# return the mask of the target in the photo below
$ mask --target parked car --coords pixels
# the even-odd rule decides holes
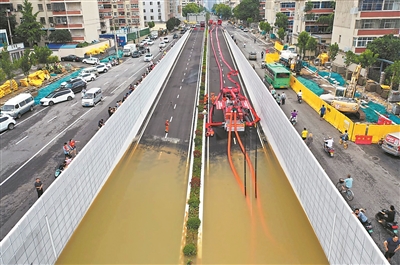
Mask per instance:
[[[149,35],[148,37],[147,35],[144,40],[149,41],[150,39]]]
[[[149,54],[146,54],[144,58],[144,62],[151,62],[149,61],[153,60],[153,55],[151,53],[147,53]]]
[[[139,47],[139,51],[142,55],[146,53],[147,53],[147,49],[144,47]]]
[[[6,114],[0,114],[0,132],[7,130],[12,130],[15,126],[16,122],[14,118]]]
[[[108,68],[105,64],[101,63],[96,66],[98,72],[101,73],[106,73],[108,70]]]
[[[67,56],[61,57],[61,61],[69,61],[78,62],[82,61],[82,58],[79,57],[75,55],[69,55]]]
[[[139,44],[139,47],[143,47],[147,45],[147,41],[146,40],[142,40]]]
[[[99,59],[94,57],[88,57],[90,58],[85,58],[81,61],[84,63],[89,64],[96,65],[100,63]]]
[[[251,51],[249,54],[249,60],[257,60],[257,53],[255,51]]]
[[[160,48],[165,48],[166,47],[166,43],[164,42],[160,42],[159,45]]]
[[[169,41],[168,37],[163,37],[162,40],[164,43],[169,43]]]
[[[67,82],[64,88],[68,88],[72,90],[75,93],[81,92],[84,87],[86,90],[87,85],[88,84],[84,81],[82,76],[81,75],[82,79],[76,79],[72,81],[71,80]]]
[[[1,108],[1,112],[2,114],[6,114],[14,118],[21,118],[21,116],[29,111],[33,112],[34,106],[34,100],[33,96],[29,93],[21,93],[16,96],[6,101],[2,107]]]
[[[132,58],[139,58],[141,56],[141,52],[138,50],[134,51],[132,54]]]
[[[96,75],[92,73],[85,73],[81,75],[82,79],[86,81],[87,82],[94,81],[96,79]]]
[[[147,44],[149,45],[153,45],[154,43],[154,41],[153,41],[149,39],[148,41],[147,39]]]
[[[65,101],[69,101],[76,97],[74,93],[73,93],[71,89],[65,88],[61,88],[63,89],[59,89],[52,92],[45,97],[40,100],[40,104],[43,106],[47,106],[47,105],[51,106],[57,103]]]
[[[173,39],[177,39],[179,37],[178,34],[175,33],[173,36]]]
[[[245,29],[244,27],[243,32],[248,32],[249,31],[246,27]]]

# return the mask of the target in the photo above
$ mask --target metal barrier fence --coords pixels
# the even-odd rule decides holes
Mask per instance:
[[[118,109],[106,123],[94,136],[57,180],[52,184],[0,243],[0,264],[54,264],[87,211],[115,167],[137,134],[153,103],[168,75],[189,34],[187,32],[174,46],[162,60]]]
[[[352,213],[349,207],[318,162],[288,120],[267,89],[264,84],[232,39],[226,34],[227,39],[237,66],[255,109],[261,119],[260,123],[269,143],[272,147],[302,206],[317,236],[330,264],[389,264],[362,225]]]

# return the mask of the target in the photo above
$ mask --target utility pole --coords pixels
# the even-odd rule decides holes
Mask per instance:
[[[10,42],[12,46],[13,44],[13,39],[11,30],[10,21],[9,14],[11,11],[10,9],[6,9],[7,17],[9,32],[10,38]]]
[[[116,33],[115,28],[115,17],[113,17],[113,30],[115,45],[115,50],[117,58],[119,58],[118,51],[118,45]]]

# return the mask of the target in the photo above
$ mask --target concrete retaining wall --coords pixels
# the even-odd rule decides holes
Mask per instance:
[[[389,264],[381,252],[356,217],[351,214],[351,210],[323,169],[303,141],[281,109],[277,104],[262,81],[227,32],[226,37],[237,65],[254,107],[261,119],[260,123],[269,143],[272,147],[302,206],[317,236],[330,264]]]
[[[174,47],[139,86],[117,111],[95,135],[57,180],[52,184],[3,240],[0,244],[0,264],[54,264],[82,219],[114,168],[132,142],[145,118],[170,71],[188,35],[187,32],[174,46]]]

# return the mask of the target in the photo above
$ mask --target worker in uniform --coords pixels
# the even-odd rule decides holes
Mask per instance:
[[[165,133],[168,133],[169,129],[169,122],[170,121],[166,120],[165,125]]]

